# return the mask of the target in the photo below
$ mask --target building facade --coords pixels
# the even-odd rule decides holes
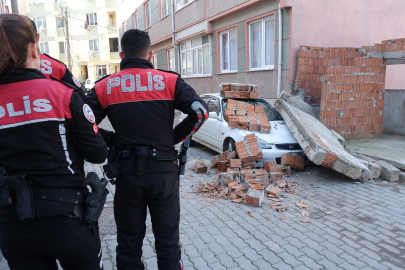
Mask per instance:
[[[156,68],[177,71],[200,94],[210,92],[218,92],[218,85],[223,82],[235,82],[257,84],[260,95],[265,98],[275,98],[277,93],[278,73],[279,68],[278,63],[278,0],[241,0],[227,1],[205,0],[173,0],[149,0],[140,3],[134,8],[132,14],[126,17],[120,17],[119,22],[121,24],[120,35],[127,30],[134,28],[147,31],[150,35],[154,54],[152,61]],[[284,52],[282,56],[281,87],[289,87],[289,10],[283,12],[284,29],[282,47]],[[125,5],[129,0],[123,0],[120,5]]]
[[[96,80],[106,75],[118,72],[120,67],[118,32],[116,24],[117,18],[117,5],[115,0],[99,0],[95,1],[83,0],[26,0],[24,4],[25,6],[26,15],[34,21],[40,34],[39,46],[42,53],[46,53],[55,58],[63,62],[67,65],[68,61],[66,34],[66,26],[61,15],[63,11],[67,17],[70,48],[70,58],[72,65],[71,73],[83,82],[87,79]]]

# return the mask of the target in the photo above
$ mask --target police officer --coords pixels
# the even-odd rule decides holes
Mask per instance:
[[[62,81],[80,89],[82,91],[78,91],[78,92],[84,100],[85,95],[84,94],[85,88],[80,82],[77,78],[75,78],[63,62],[59,61],[44,53],[45,54],[41,54],[40,70],[46,78],[51,79],[56,79]],[[35,23],[31,20],[35,30],[36,34],[36,41],[39,42],[40,35],[37,31]]]
[[[115,165],[119,164],[120,174],[117,178],[114,202],[114,211],[117,228],[117,269],[122,270],[145,269],[141,260],[142,252],[142,245],[145,234],[145,223],[148,206],[151,216],[159,269],[180,269],[179,223],[180,219],[179,190],[179,176],[174,146],[199,129],[207,117],[207,105],[196,93],[177,73],[155,69],[150,61],[152,56],[150,39],[148,33],[134,29],[125,32],[121,39],[122,52],[120,52],[122,71],[104,78],[97,83],[85,100],[94,111],[97,124],[107,116],[115,130],[115,154],[109,153],[109,164]],[[176,108],[189,116],[173,129],[174,113]]]
[[[88,224],[78,218],[83,210],[86,191],[83,157],[94,163],[102,163],[107,155],[107,148],[100,134],[98,134],[94,115],[75,90],[69,86],[55,80],[47,80],[40,71],[40,53],[36,38],[36,31],[29,19],[25,16],[13,14],[0,14],[0,166],[0,248],[11,269],[54,269],[58,269],[56,259],[58,259],[63,269],[102,270],[100,239],[96,222]]]

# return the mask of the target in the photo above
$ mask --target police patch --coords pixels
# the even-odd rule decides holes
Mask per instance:
[[[80,88],[81,86],[81,84],[79,80],[73,76],[72,78],[74,83],[75,83],[76,86]]]
[[[95,117],[93,112],[89,106],[90,105],[84,104],[83,109],[83,111],[84,115],[89,122],[94,123],[95,123]]]

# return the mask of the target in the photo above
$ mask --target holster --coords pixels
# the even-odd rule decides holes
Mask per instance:
[[[12,206],[13,204],[14,193],[10,186],[9,187],[8,179],[5,168],[6,167],[2,166],[0,168],[0,207],[4,208],[5,207]]]
[[[26,175],[16,175],[14,176],[10,176],[8,181],[11,188],[14,189],[16,197],[17,209],[18,219],[23,222],[32,220],[34,217],[34,203],[32,185],[31,187],[32,180]]]
[[[107,181],[104,177],[100,180],[98,176],[93,171],[86,176],[86,184],[90,185],[92,192],[87,196],[86,201],[86,210],[84,216],[84,220],[89,223],[93,222],[97,222],[100,217],[106,201],[106,198],[109,192],[107,188]]]
[[[145,162],[147,155],[149,152],[149,147],[147,146],[136,146],[136,156],[135,171],[135,175],[140,176],[142,176],[144,173]]]
[[[117,151],[116,146],[114,145],[110,147],[108,154],[108,163],[105,165],[103,167],[105,173],[109,179],[113,179],[119,176],[120,174],[119,162],[119,158],[122,152],[122,149],[121,151]]]

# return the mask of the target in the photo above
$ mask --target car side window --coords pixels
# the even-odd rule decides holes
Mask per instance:
[[[217,100],[213,98],[211,98],[208,102],[208,106],[209,112],[215,112],[218,116],[219,114],[219,109]]]

